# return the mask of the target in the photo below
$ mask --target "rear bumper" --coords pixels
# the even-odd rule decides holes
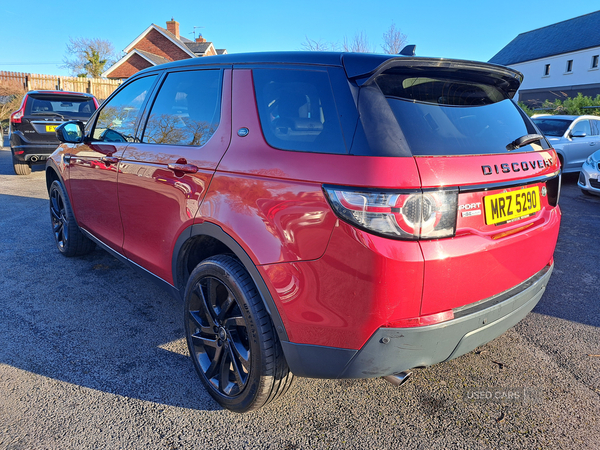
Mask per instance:
[[[10,146],[14,156],[17,160],[30,162],[45,161],[59,146],[61,142],[40,143],[28,141],[24,137],[17,133],[12,133],[10,137]]]
[[[379,328],[360,350],[356,350],[281,342],[286,358],[292,372],[299,376],[319,378],[369,378],[389,375],[417,367],[427,366],[456,358],[498,337],[525,317],[537,304],[544,292],[553,269],[551,264],[524,282],[507,291],[495,296],[465,307],[454,309],[455,318],[445,322],[428,326],[410,328]]]

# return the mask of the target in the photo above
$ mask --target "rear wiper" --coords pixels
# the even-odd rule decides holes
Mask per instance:
[[[56,112],[33,112],[35,113],[31,113],[31,115],[50,116],[57,116],[61,118],[63,120],[65,120],[64,116]]]
[[[537,134],[527,134],[517,139],[510,143],[506,147],[507,151],[511,151],[540,140],[544,139],[544,136]]]

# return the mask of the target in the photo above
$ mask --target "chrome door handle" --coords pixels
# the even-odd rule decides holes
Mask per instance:
[[[106,163],[107,164],[117,164],[119,161],[119,159],[115,157],[112,157],[104,156],[100,158],[102,162]]]

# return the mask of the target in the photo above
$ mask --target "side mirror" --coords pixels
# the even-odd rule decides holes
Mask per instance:
[[[586,137],[587,134],[585,132],[579,131],[575,131],[577,132],[572,132],[570,133],[570,137],[575,138],[579,138]]]
[[[60,142],[65,143],[82,143],[84,136],[84,126],[83,122],[79,121],[70,121],[64,123],[57,127],[55,131],[56,135]]]

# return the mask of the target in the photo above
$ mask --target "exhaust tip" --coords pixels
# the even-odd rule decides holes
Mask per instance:
[[[34,155],[34,157],[33,155],[30,159],[30,161],[35,162],[36,162],[38,161],[38,157]]]
[[[412,372],[410,371],[404,371],[406,372],[402,372],[395,374],[392,375],[381,377],[385,380],[397,387],[398,387],[405,383],[412,374]]]

